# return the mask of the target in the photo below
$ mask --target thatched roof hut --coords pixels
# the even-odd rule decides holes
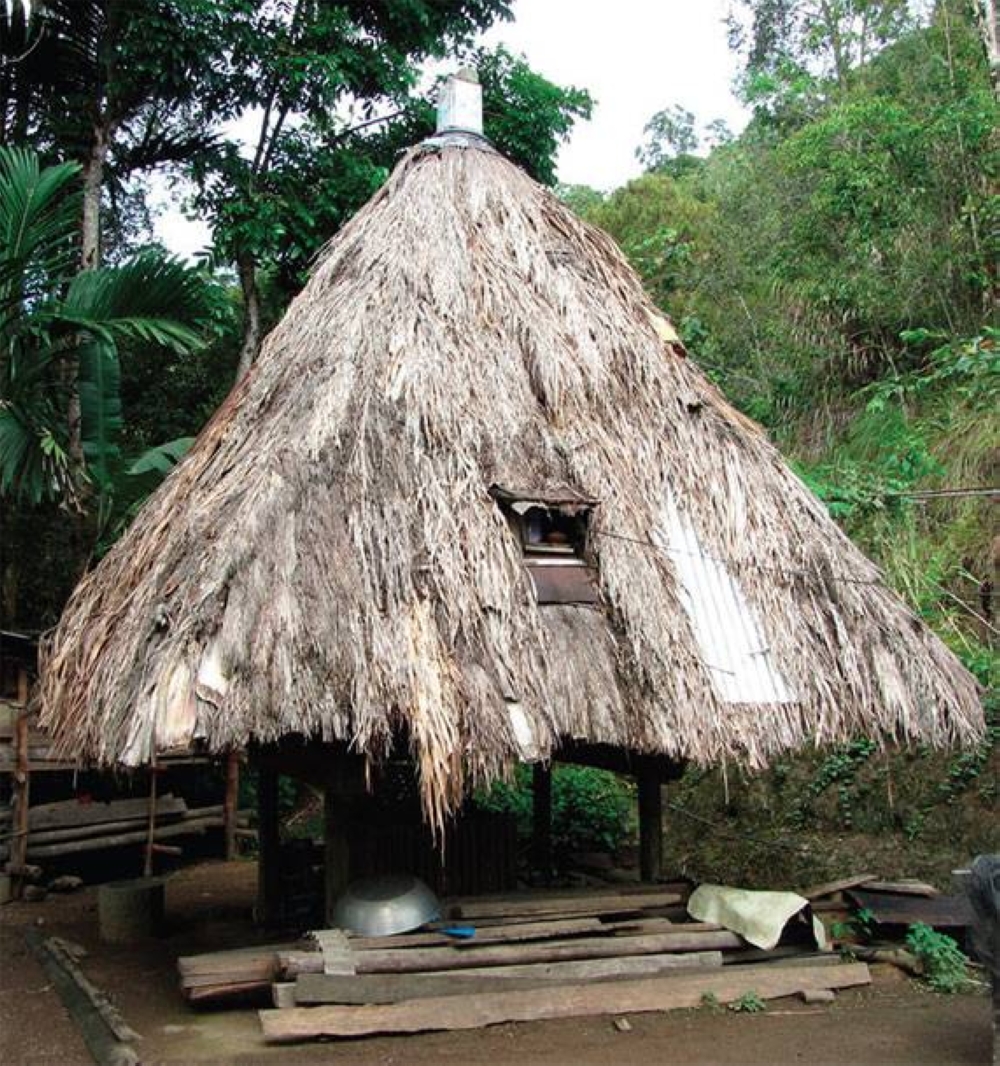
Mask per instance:
[[[517,760],[547,758],[569,739],[709,763],[725,759],[757,768],[787,749],[863,735],[941,745],[973,740],[983,727],[977,685],[952,654],[892,591],[754,424],[732,408],[693,363],[615,245],[475,135],[445,133],[408,151],[382,190],[333,240],[254,365],[117,545],[77,588],[47,649],[41,693],[45,723],[80,757],[106,763],[142,764],[162,749],[197,741],[216,751],[295,734],[342,740],[376,761],[404,734],[420,772],[424,810],[437,822],[470,788],[506,773]]]

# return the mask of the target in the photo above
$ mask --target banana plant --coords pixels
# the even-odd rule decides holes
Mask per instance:
[[[25,148],[0,147],[0,497],[31,503],[52,499],[75,507],[96,506],[99,529],[109,510],[117,472],[124,467],[119,444],[123,421],[120,393],[120,361],[124,347],[147,345],[185,354],[201,346],[198,325],[207,313],[206,283],[199,272],[157,249],[146,250],[120,265],[77,271],[80,206],[79,167],[72,163],[43,167],[35,153]],[[79,410],[79,447],[74,449],[72,414]],[[74,451],[82,452],[82,461],[74,462]]]

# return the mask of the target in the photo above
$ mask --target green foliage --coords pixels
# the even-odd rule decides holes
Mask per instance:
[[[721,1011],[722,1007],[717,995],[713,992],[704,992],[700,999],[700,1007],[712,1013],[717,1013]]]
[[[43,167],[35,153],[19,148],[0,148],[0,477],[0,495],[35,504],[44,499],[78,500],[85,486],[97,490],[100,511],[105,510],[121,458],[120,352],[135,345],[184,355],[200,346],[198,332],[184,321],[197,321],[203,309],[204,282],[196,272],[157,250],[149,250],[118,266],[76,272],[73,260],[79,196],[76,166]],[[76,467],[70,453],[68,419],[74,393],[79,405],[84,468]]]
[[[729,1004],[729,1010],[740,1013],[759,1013],[767,1010],[767,1004],[756,991],[751,990],[744,993]]]
[[[575,852],[594,851],[613,852],[626,843],[634,831],[634,788],[612,772],[569,765],[556,765],[552,773],[552,841],[554,856],[560,862]],[[519,837],[524,841],[530,840],[532,828],[532,768],[522,765],[517,767],[512,783],[499,782],[487,793],[476,794],[475,802],[481,809],[513,815],[516,819]]]
[[[577,119],[590,117],[593,104],[591,97],[584,89],[559,87],[532,70],[524,59],[511,54],[501,47],[492,52],[479,52],[477,65],[484,92],[484,133],[497,148],[538,180],[549,185],[556,184],[555,161],[559,145],[569,134]]]
[[[954,939],[922,923],[915,923],[909,927],[905,943],[921,963],[926,981],[934,991],[949,994],[963,991],[969,983],[967,966],[969,961]]]

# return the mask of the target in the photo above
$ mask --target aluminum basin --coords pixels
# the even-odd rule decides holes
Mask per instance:
[[[389,875],[364,879],[350,884],[335,906],[333,924],[337,927],[362,936],[387,936],[412,931],[440,917],[440,903],[428,886],[415,877],[408,875]]]

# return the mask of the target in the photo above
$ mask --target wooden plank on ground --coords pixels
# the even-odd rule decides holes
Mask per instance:
[[[354,960],[357,973],[396,973],[451,970],[495,966],[694,951],[745,948],[745,942],[735,934],[724,930],[715,932],[657,934],[632,937],[589,937],[557,942],[532,942],[461,948],[445,947],[373,950],[356,953]],[[320,953],[281,953],[279,969],[289,977],[304,972],[322,972],[323,962]]]
[[[230,984],[253,984],[270,985],[277,975],[276,970],[257,963],[253,965],[248,965],[240,970],[234,970],[228,973],[198,974],[186,976],[181,979],[181,988],[186,994],[189,990],[200,989],[209,989]]]
[[[942,896],[942,892],[932,885],[914,880],[889,881],[885,880],[872,880],[863,884],[864,891],[910,895],[930,898]]]
[[[718,950],[676,954],[668,953],[543,963],[465,969],[459,972],[462,977],[502,975],[506,977],[537,977],[549,980],[598,980],[616,977],[637,977],[706,966],[715,967],[723,965],[723,953]]]
[[[875,879],[875,875],[869,874],[860,874],[816,885],[800,893],[807,899],[811,901],[857,887]]]
[[[635,913],[651,907],[668,906],[682,902],[682,895],[672,891],[656,891],[564,897],[543,897],[521,900],[506,897],[495,901],[488,899],[464,901],[446,908],[446,913],[455,918],[470,920],[481,918],[520,916],[590,915]]]
[[[964,896],[941,896],[930,898],[909,895],[875,892],[859,889],[852,889],[847,893],[857,905],[870,911],[877,923],[885,925],[908,925],[918,922],[934,927],[953,928],[969,926],[973,921],[973,914],[968,898]]]
[[[867,964],[855,963],[832,967],[749,967],[703,971],[631,981],[578,984],[549,989],[544,996],[534,991],[512,991],[422,999],[381,1006],[331,1006],[259,1011],[264,1037],[267,1042],[292,1042],[322,1037],[353,1037],[373,1034],[472,1029],[499,1023],[696,1007],[709,992],[721,1002],[730,1002],[751,991],[764,999],[793,995],[808,990],[851,987],[871,982]]]
[[[295,983],[296,1005],[394,1003],[402,1000],[483,992],[549,988],[582,981],[613,981],[684,968],[721,966],[722,958],[720,951],[673,956],[655,956],[490,968],[452,972],[360,975],[342,977],[319,974],[301,974]],[[618,963],[642,965],[622,967]]]
[[[297,941],[292,943],[267,944],[180,957],[177,961],[178,971],[182,977],[200,975],[237,973],[250,967],[267,964],[276,968],[278,952],[291,951],[304,948],[302,942]]]
[[[356,950],[442,946],[460,946],[497,942],[511,942],[550,939],[558,937],[607,932],[615,932],[615,927],[604,924],[594,915],[580,918],[529,922],[480,928],[474,925],[475,935],[468,939],[447,935],[442,932],[417,932],[392,936],[378,937],[348,936],[349,945]],[[620,923],[622,927],[627,927],[629,923]],[[449,923],[442,923],[446,929]]]
[[[257,980],[253,981],[224,983],[201,987],[184,988],[184,995],[187,1000],[193,1003],[214,1000],[222,1000],[239,997],[240,998],[255,995],[270,994],[271,984],[270,980]]]

